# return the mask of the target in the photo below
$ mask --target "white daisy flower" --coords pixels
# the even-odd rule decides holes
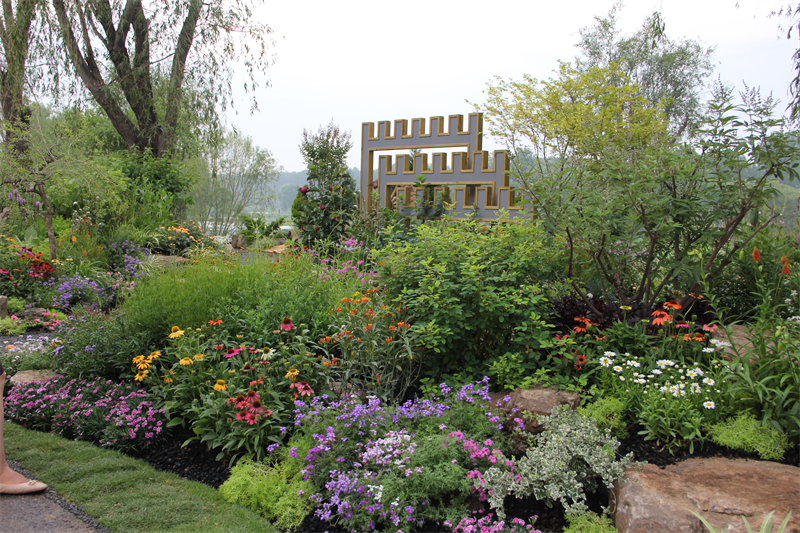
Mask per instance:
[[[617,365],[613,367],[613,370],[616,372],[622,372],[624,367]]]
[[[626,364],[629,366],[637,368],[641,366],[638,362],[633,360],[629,360]]]
[[[662,371],[658,369],[655,369],[650,372],[653,374],[658,375],[662,374]]]
[[[706,401],[708,402],[704,402],[703,405],[704,407],[711,410],[715,409],[715,402],[711,401]]]
[[[601,366],[606,367],[610,366],[612,363],[611,359],[607,357],[601,357],[599,361],[601,365]]]
[[[692,383],[690,389],[692,393],[693,394],[697,394],[701,393],[702,390],[699,384],[695,383]]]
[[[715,350],[715,348],[711,347],[706,347],[701,351],[704,353],[713,353]]]
[[[705,384],[710,386],[714,386],[716,383],[714,379],[709,378],[705,378],[701,381]]]
[[[697,377],[699,375],[695,369],[691,369],[686,371],[686,376],[693,378]]]
[[[646,382],[646,380],[641,378],[638,378],[634,380],[634,383],[641,384],[645,384]]]
[[[658,361],[657,360],[657,364],[660,368],[664,369],[668,366],[675,366],[675,364],[672,360],[663,359]]]
[[[611,351],[606,351],[605,353],[604,351],[604,356],[612,358],[616,356],[617,355],[615,352]]]

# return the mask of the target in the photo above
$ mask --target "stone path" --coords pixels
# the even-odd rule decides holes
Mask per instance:
[[[35,494],[13,496],[7,495],[0,495],[0,533],[113,533],[109,530],[101,526],[91,517],[75,504],[57,494],[51,487],[44,492]],[[29,478],[34,476],[20,464],[12,460],[8,460],[9,465],[16,471]]]

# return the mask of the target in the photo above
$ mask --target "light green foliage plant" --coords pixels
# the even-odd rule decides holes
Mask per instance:
[[[314,443],[309,437],[292,441],[288,447],[282,447],[279,456],[274,463],[260,463],[247,460],[240,461],[232,468],[230,477],[220,488],[220,493],[227,501],[241,505],[258,513],[267,518],[283,531],[294,530],[314,507],[309,498],[314,490],[311,483],[303,479],[302,468],[304,458]],[[294,457],[289,456],[291,449],[295,449]]]
[[[522,354],[525,364],[546,358],[546,350],[554,344],[546,321],[547,303],[540,282],[555,278],[557,268],[548,252],[550,242],[537,222],[527,221],[490,226],[479,221],[459,221],[443,219],[419,226],[414,242],[394,243],[372,254],[381,271],[381,281],[397,304],[408,309],[417,343],[428,353],[437,354],[429,359],[424,374],[438,380],[444,375],[462,373],[472,379],[489,374],[492,361],[508,352]]]
[[[774,515],[775,511],[771,511],[765,518],[759,530],[759,533],[772,533]],[[709,533],[724,533],[726,530],[717,530],[700,515],[692,511],[692,513],[699,518],[708,530]],[[783,522],[775,533],[782,533],[785,531],[790,519],[792,513],[789,511]],[[753,533],[753,530],[746,518],[742,517],[744,523],[747,531],[747,533]]]
[[[568,514],[566,517],[569,525],[564,529],[564,533],[617,533],[617,530],[612,521],[608,516],[602,516],[590,512],[579,514]]]
[[[7,308],[9,314],[17,314],[25,309],[25,300],[20,298],[14,297],[8,297]]]
[[[761,424],[749,413],[742,413],[737,416],[709,427],[709,436],[715,443],[735,449],[739,449],[752,453],[758,453],[762,459],[767,460],[778,461],[782,459],[788,446],[786,434],[771,426]]]
[[[531,445],[525,455],[508,466],[489,468],[483,475],[482,489],[488,493],[488,501],[500,518],[504,517],[503,500],[508,495],[519,497],[533,495],[540,500],[544,500],[550,505],[557,501],[563,504],[567,514],[579,514],[587,511],[586,494],[602,486],[611,489],[615,480],[621,477],[632,461],[632,454],[616,459],[614,455],[620,443],[608,434],[600,431],[592,419],[578,415],[567,406],[558,406],[552,415],[538,419],[546,427],[545,431],[532,439]]]
[[[627,436],[627,432],[625,420],[626,413],[624,402],[617,398],[609,396],[598,398],[595,402],[582,407],[578,407],[577,412],[582,416],[592,418],[600,431],[604,431],[609,430],[614,437],[621,440]]]

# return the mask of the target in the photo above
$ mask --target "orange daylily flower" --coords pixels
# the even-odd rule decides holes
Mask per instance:
[[[756,263],[759,263],[761,258],[761,255],[757,247],[755,247],[753,252],[752,256]]]

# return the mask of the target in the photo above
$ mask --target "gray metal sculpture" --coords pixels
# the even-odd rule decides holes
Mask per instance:
[[[406,216],[423,213],[432,216],[440,215],[444,206],[450,206],[446,214],[459,218],[473,217],[480,220],[498,220],[499,209],[504,209],[508,219],[523,216],[522,195],[510,188],[508,153],[504,150],[494,151],[492,168],[488,166],[488,152],[482,150],[483,117],[479,112],[468,116],[468,127],[465,131],[463,115],[448,116],[448,131],[444,131],[445,121],[443,117],[431,117],[429,130],[426,134],[425,119],[413,119],[410,133],[408,120],[394,120],[394,136],[391,131],[389,121],[379,122],[377,136],[374,123],[363,123],[362,128],[361,202],[362,209],[369,210],[375,208],[373,194],[377,192],[383,207],[391,207]],[[464,152],[453,152],[451,166],[447,167],[447,153],[434,153],[430,167],[427,154],[417,154],[409,160],[407,155],[397,155],[392,165],[392,156],[383,155],[379,156],[378,177],[374,177],[375,151],[429,149],[432,148],[465,148]]]

